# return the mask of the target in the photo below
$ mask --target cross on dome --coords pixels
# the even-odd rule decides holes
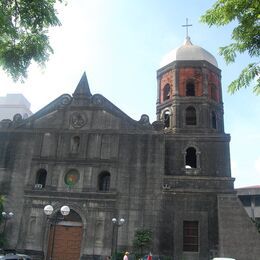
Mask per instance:
[[[186,38],[190,37],[188,35],[188,27],[192,26],[192,24],[188,24],[188,18],[186,18],[186,24],[184,25],[182,25],[182,27],[186,27]]]

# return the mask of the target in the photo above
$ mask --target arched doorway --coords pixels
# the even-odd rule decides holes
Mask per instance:
[[[79,260],[80,258],[81,245],[83,230],[83,226],[81,218],[75,211],[71,209],[70,214],[64,217],[58,212],[54,218],[53,222],[50,226],[49,239],[48,241],[47,260],[51,259],[54,260]]]

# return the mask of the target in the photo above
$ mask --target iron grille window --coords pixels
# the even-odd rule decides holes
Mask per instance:
[[[198,252],[199,250],[199,225],[198,221],[184,221],[183,224],[183,251],[194,252]]]

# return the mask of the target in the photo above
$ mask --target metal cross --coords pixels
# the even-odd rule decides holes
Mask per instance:
[[[182,27],[186,27],[186,39],[188,36],[188,27],[191,26],[192,26],[192,24],[188,24],[188,18],[186,18],[186,24],[184,25],[182,25]]]

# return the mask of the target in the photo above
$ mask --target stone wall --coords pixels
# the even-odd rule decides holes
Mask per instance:
[[[259,260],[260,252],[260,235],[257,230],[255,226],[248,216],[239,200],[236,195],[219,195],[218,200],[219,238],[219,256],[226,257],[232,257],[238,260]]]

